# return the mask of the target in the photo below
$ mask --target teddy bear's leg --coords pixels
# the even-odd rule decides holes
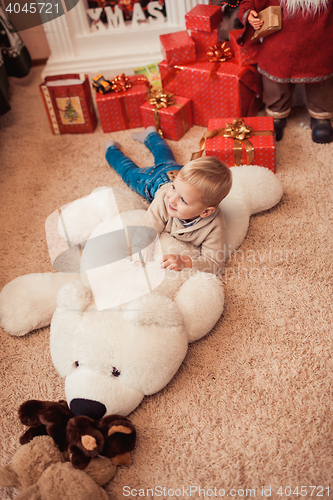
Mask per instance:
[[[212,274],[198,272],[185,282],[180,289],[176,296],[175,301],[179,307],[183,315],[185,328],[188,338],[188,342],[192,342],[199,339],[208,333],[213,327],[219,319],[223,312],[224,298],[223,286],[220,280]]]
[[[49,325],[56,306],[56,296],[58,291],[61,286],[69,281],[80,280],[80,275],[76,273],[39,273],[24,275],[16,278],[7,284],[0,293],[0,323],[2,327],[7,333],[17,336],[21,336],[35,329],[44,327]]]

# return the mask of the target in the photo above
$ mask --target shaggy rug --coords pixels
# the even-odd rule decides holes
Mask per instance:
[[[308,116],[305,107],[295,107],[292,111],[283,140],[276,145],[277,173],[284,186],[284,195],[280,203],[269,211],[252,217],[247,237],[238,251],[230,257],[224,272],[225,307],[222,317],[209,335],[192,345],[179,371],[166,388],[154,396],[148,397],[130,416],[138,431],[138,439],[131,466],[120,467],[107,489],[110,499],[137,498],[272,498],[333,498],[332,382],[332,225],[333,145],[312,144]],[[104,159],[103,144],[111,137],[119,142],[124,152],[141,166],[150,166],[153,157],[144,146],[132,140],[128,130],[104,135],[100,124],[94,134],[55,136],[51,133],[39,91],[41,68],[36,67],[25,80],[10,79],[11,111],[0,118],[1,209],[1,287],[18,275],[52,270],[46,242],[44,224],[46,219],[55,209],[104,185],[117,186],[129,190]],[[12,337],[0,329],[0,370],[1,401],[0,412],[1,464],[7,463],[19,446],[18,438],[24,430],[17,418],[17,408],[26,399],[58,400],[64,397],[64,382],[54,369],[49,352],[49,328],[44,328],[20,338]],[[205,128],[195,126],[178,142],[170,142],[178,162],[186,162],[197,148]],[[0,499],[14,499],[17,491],[7,488],[0,491]]]

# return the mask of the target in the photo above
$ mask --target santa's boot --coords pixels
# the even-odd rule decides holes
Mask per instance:
[[[283,132],[287,122],[287,118],[284,118],[280,119],[274,118],[274,129],[276,136],[276,141],[280,141],[281,140],[283,136]]]
[[[330,119],[318,119],[311,117],[312,141],[318,143],[329,143],[333,141],[333,130]]]

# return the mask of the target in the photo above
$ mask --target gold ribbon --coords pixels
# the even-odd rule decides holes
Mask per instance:
[[[253,136],[272,136],[276,134],[271,130],[255,131],[250,126],[246,125],[244,120],[240,118],[235,118],[232,123],[226,123],[225,128],[217,129],[210,131],[206,131],[199,143],[200,150],[192,154],[191,160],[201,157],[205,150],[206,146],[206,140],[215,137],[224,137],[233,139],[234,159],[235,166],[240,166],[242,163],[242,145],[245,145],[247,161],[246,164],[248,165],[252,164],[254,157],[254,148],[249,138]]]
[[[158,91],[156,91],[149,93],[148,98],[150,103],[153,107],[153,111],[154,119],[155,126],[160,136],[163,138],[163,133],[160,126],[160,122],[159,109],[166,108],[174,104],[173,99],[174,94],[161,90]]]
[[[163,139],[163,132],[160,126],[160,117],[159,112],[162,108],[166,108],[172,106],[179,108],[181,112],[182,124],[184,134],[188,131],[188,127],[186,119],[184,106],[182,104],[176,103],[173,100],[174,94],[163,90],[151,92],[148,96],[149,102],[153,107],[154,123],[159,134]]]

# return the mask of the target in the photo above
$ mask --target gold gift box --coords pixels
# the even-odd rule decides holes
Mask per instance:
[[[281,30],[282,26],[282,11],[280,6],[271,6],[263,10],[258,13],[258,18],[264,21],[260,29],[256,30],[250,40],[254,40],[258,38],[264,38],[270,35],[279,30]]]

